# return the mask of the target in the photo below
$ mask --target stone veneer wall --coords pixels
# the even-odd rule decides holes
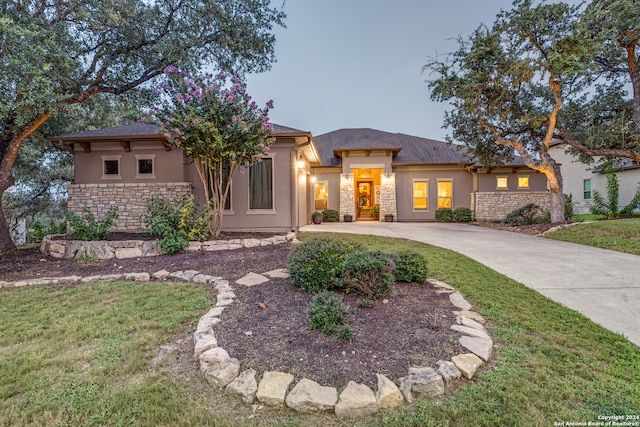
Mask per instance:
[[[550,193],[546,191],[540,192],[480,192],[471,194],[471,206],[475,206],[475,219],[478,221],[502,221],[511,212],[525,205],[532,203],[536,204],[546,210],[550,210],[551,202]]]
[[[381,175],[380,198],[380,220],[383,221],[385,215],[391,214],[397,217],[396,185],[395,173],[385,173]]]
[[[343,221],[344,215],[347,214],[351,214],[354,218],[356,217],[355,206],[355,193],[354,174],[340,174],[340,221]]]
[[[169,182],[167,183],[117,183],[85,184],[74,184],[69,186],[68,195],[68,211],[81,216],[84,207],[88,208],[91,213],[99,219],[104,218],[110,207],[114,205],[118,207],[119,218],[112,230],[139,230],[143,225],[140,217],[146,212],[146,199],[153,195],[157,195],[168,198],[179,198],[185,195],[190,195],[192,186],[187,182]]]

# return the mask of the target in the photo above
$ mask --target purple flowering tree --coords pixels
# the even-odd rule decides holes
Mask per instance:
[[[172,146],[183,150],[188,158],[192,160],[203,183],[207,205],[213,219],[209,229],[214,238],[219,236],[221,228],[224,208],[229,192],[231,180],[240,167],[248,167],[260,161],[263,156],[269,152],[269,146],[274,142],[273,127],[269,122],[268,111],[274,106],[270,100],[262,110],[247,93],[244,85],[235,77],[228,79],[223,71],[218,74],[191,77],[176,67],[170,66],[165,69],[166,81],[159,89],[153,89],[159,95],[162,103],[150,111],[151,120],[160,127],[160,131]]]

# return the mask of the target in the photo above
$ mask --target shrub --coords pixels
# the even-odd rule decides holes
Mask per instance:
[[[435,218],[437,222],[452,222],[454,221],[454,217],[453,210],[448,208],[443,208],[445,209],[437,209],[435,213]]]
[[[322,211],[323,221],[326,222],[338,222],[339,220],[339,212],[335,210],[329,209],[325,209],[327,210]]]
[[[320,236],[296,245],[291,252],[289,259],[289,272],[292,283],[310,293],[315,293],[332,288],[342,272],[342,262],[350,254],[361,249],[359,243],[346,238],[339,238],[328,236]]]
[[[362,308],[370,308],[372,305],[373,304],[371,300],[367,299],[362,299],[357,302],[357,305]]]
[[[67,229],[67,225],[66,221],[56,222],[54,221],[50,222],[47,226],[43,226],[40,221],[36,220],[32,225],[32,227],[29,231],[28,236],[28,241],[31,242],[38,243],[42,241],[45,236],[55,234],[62,234],[66,233]]]
[[[428,272],[427,269],[427,260],[419,253],[409,250],[405,250],[398,253],[396,257],[396,265],[395,274],[396,280],[406,282],[422,283],[426,281]]]
[[[574,203],[572,200],[572,194],[566,195],[568,194],[563,194],[564,206],[564,216],[565,220],[570,220],[573,218],[574,214]]]
[[[345,258],[343,262],[343,270],[341,280],[341,285],[347,288],[363,295],[368,298],[375,299],[381,296],[388,294],[395,279],[393,272],[395,268],[394,256],[380,251],[366,251],[352,254]]]
[[[544,223],[550,221],[550,219],[545,211],[536,204],[531,203],[524,206],[513,211],[506,216],[503,222],[508,225],[527,225]]]
[[[471,222],[473,218],[472,211],[470,208],[464,207],[460,207],[453,210],[453,220],[456,222],[465,222],[463,223]]]
[[[118,210],[117,206],[112,206],[107,213],[103,220],[97,220],[94,215],[90,212],[88,208],[83,208],[83,215],[79,216],[71,212],[67,213],[66,218],[72,230],[70,236],[76,239],[86,241],[93,241],[102,240],[106,235],[109,229],[118,217]]]
[[[160,237],[159,244],[165,254],[177,253],[187,247],[190,240],[201,240],[207,237],[209,225],[211,221],[211,214],[198,206],[194,195],[190,195],[176,200],[164,198],[160,196],[153,196],[147,199],[147,211],[143,218],[144,223],[154,235]]]
[[[310,330],[320,329],[330,331],[334,327],[344,323],[346,306],[342,302],[342,296],[332,291],[323,291],[314,296],[307,311],[307,318]],[[333,335],[333,333],[328,333],[328,335]]]

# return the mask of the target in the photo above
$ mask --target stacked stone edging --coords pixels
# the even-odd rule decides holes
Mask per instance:
[[[295,377],[286,372],[265,371],[261,380],[256,379],[256,371],[252,369],[241,370],[239,362],[218,345],[215,335],[214,326],[221,322],[220,317],[227,306],[233,303],[235,295],[227,282],[215,282],[218,293],[216,305],[201,318],[194,335],[194,358],[199,361],[201,371],[211,386],[229,395],[238,397],[249,405],[257,401],[268,406],[287,407],[301,413],[320,412],[334,412],[337,417],[355,418],[370,415],[383,410],[414,402],[416,395],[431,397],[441,396],[461,378],[471,380],[482,365],[488,361],[492,352],[493,342],[483,325],[486,320],[479,314],[469,310],[473,307],[449,284],[430,279],[430,283],[441,293],[448,293],[452,304],[460,310],[454,311],[457,323],[450,328],[461,333],[460,344],[471,352],[453,356],[450,361],[439,360],[436,367],[410,367],[407,376],[397,379],[399,386],[384,375],[376,374],[378,380],[376,393],[367,386],[350,381],[340,393],[335,387],[321,385],[307,378],[301,379],[288,391]]]
[[[56,239],[66,237],[62,234],[44,236],[40,248],[40,252],[54,258],[79,258],[85,256],[96,257],[101,260],[106,259],[120,259],[142,257],[157,256],[162,254],[157,240],[95,241],[88,241]],[[189,246],[184,250],[188,252],[230,250],[279,244],[291,241],[295,238],[296,234],[292,232],[285,235],[278,235],[262,239],[241,239],[217,240],[198,242],[189,242]]]

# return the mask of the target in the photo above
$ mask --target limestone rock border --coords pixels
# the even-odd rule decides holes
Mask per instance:
[[[57,258],[78,258],[84,256],[94,256],[100,259],[119,259],[155,256],[161,255],[161,250],[156,240],[92,241],[68,240],[55,240],[66,235],[57,234],[44,237],[40,246],[40,253]],[[296,238],[296,233],[292,232],[286,234],[278,235],[262,239],[233,239],[227,240],[191,241],[185,251],[189,252],[229,250],[274,245],[291,241]]]

